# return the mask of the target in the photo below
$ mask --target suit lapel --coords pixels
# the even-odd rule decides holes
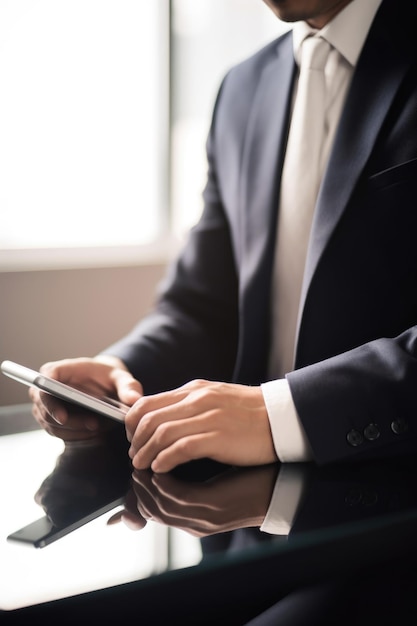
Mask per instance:
[[[237,368],[239,379],[243,382],[255,382],[266,374],[263,370],[268,349],[269,327],[269,292],[274,245],[280,169],[286,137],[287,121],[292,83],[295,69],[295,64],[293,59],[292,36],[290,35],[280,42],[275,55],[262,71],[248,123],[242,159],[240,190],[240,205],[242,209],[241,292],[242,330]]]
[[[280,47],[276,60],[268,65],[263,71],[257,91],[246,131],[246,136],[242,160],[240,195],[244,218],[244,250],[250,254],[245,256],[244,271],[248,274],[255,274],[259,264],[259,258],[264,255],[265,245],[271,238],[271,233],[265,229],[265,224],[271,224],[271,218],[275,220],[277,209],[277,195],[279,184],[280,163],[283,156],[286,134],[289,99],[295,66],[292,55],[292,37],[286,39],[286,45]]]
[[[383,17],[376,20],[358,63],[344,109],[318,199],[313,222],[300,305],[301,312],[308,294],[312,279],[325,249],[348,204],[356,185],[373,149],[380,130],[397,91],[410,64],[410,58],[405,47],[397,46],[392,40],[392,28],[385,24]]]

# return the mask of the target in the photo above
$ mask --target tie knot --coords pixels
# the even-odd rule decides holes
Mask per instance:
[[[307,68],[320,70],[324,69],[330,49],[329,43],[321,37],[308,37],[302,42],[301,49],[301,68]]]

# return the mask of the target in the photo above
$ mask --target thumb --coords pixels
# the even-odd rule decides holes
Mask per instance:
[[[141,384],[128,371],[121,369],[116,369],[111,373],[117,394],[121,402],[131,406],[143,395],[143,389]]]

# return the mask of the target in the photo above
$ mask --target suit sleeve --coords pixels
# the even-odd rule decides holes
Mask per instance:
[[[338,355],[291,372],[287,377],[297,412],[306,434],[315,460],[320,464],[355,459],[392,456],[414,452],[417,448],[417,435],[415,421],[417,410],[416,386],[417,382],[417,327],[412,327],[397,337],[378,339]]]
[[[209,168],[207,185],[204,191],[204,210],[200,220],[191,231],[187,242],[178,259],[171,266],[159,291],[154,312],[139,323],[127,336],[104,351],[121,358],[131,372],[143,385],[145,393],[154,393],[179,386],[195,378],[231,380],[236,357],[238,325],[237,300],[237,278],[230,237],[230,228],[222,207],[216,182],[215,165],[209,136],[207,147]]]

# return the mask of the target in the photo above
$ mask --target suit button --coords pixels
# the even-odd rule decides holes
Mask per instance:
[[[350,507],[356,506],[360,503],[362,498],[362,494],[361,490],[357,489],[350,489],[345,498],[345,504]]]
[[[347,440],[350,445],[354,447],[356,447],[362,444],[364,440],[362,435],[358,430],[352,429],[347,435]]]
[[[391,426],[391,430],[392,430],[394,434],[399,435],[405,433],[408,429],[408,425],[407,421],[403,418],[397,418],[396,420],[392,421]]]
[[[363,496],[362,500],[362,504],[367,507],[373,506],[377,504],[378,500],[378,496],[376,492],[372,491],[366,491]]]
[[[364,435],[367,440],[372,441],[376,440],[380,435],[380,432],[377,424],[371,423],[364,430]]]

